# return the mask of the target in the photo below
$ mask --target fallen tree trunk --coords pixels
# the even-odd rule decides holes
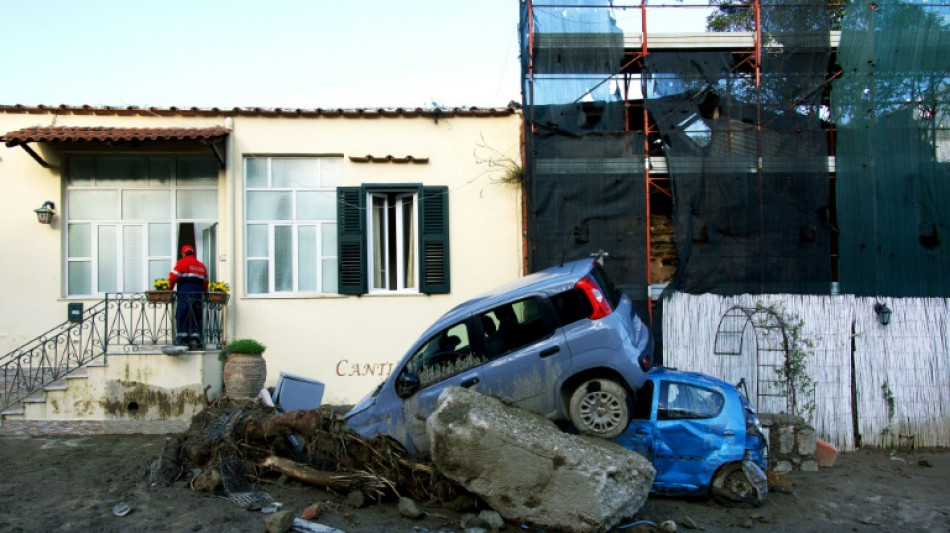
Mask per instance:
[[[269,456],[260,462],[258,466],[272,470],[302,482],[323,487],[340,492],[346,492],[358,490],[366,494],[381,497],[386,489],[396,492],[392,483],[384,478],[365,472],[328,472],[319,470],[286,458],[275,456]]]

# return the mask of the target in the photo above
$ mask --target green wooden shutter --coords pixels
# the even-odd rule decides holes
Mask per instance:
[[[421,220],[420,224],[421,272],[421,292],[431,294],[442,294],[450,292],[449,236],[448,187],[422,187],[420,206]]]
[[[367,293],[366,264],[366,242],[364,229],[365,219],[364,213],[365,195],[362,187],[339,187],[337,195],[338,199],[338,293],[359,295]]]

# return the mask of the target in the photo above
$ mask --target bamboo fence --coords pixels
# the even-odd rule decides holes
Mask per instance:
[[[785,319],[804,321],[800,336],[813,342],[806,368],[814,384],[814,412],[803,414],[819,436],[844,452],[864,447],[950,447],[950,308],[946,299],[886,299],[860,298],[849,295],[808,296],[804,295],[748,295],[728,296],[673,293],[663,301],[663,360],[665,365],[712,375],[734,384],[745,377],[753,405],[761,412],[789,412],[785,398],[768,396],[769,376],[775,370],[758,364],[775,363],[775,333],[764,334],[754,318],[738,334],[721,335],[717,346],[717,332],[738,330],[733,307],[754,309],[758,306],[774,309]],[[886,303],[894,312],[888,326],[881,325],[874,310],[875,303]]]

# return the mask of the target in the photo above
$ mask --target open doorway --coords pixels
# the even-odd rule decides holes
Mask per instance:
[[[217,222],[209,223],[182,222],[178,224],[178,230],[176,251],[180,252],[183,246],[190,245],[195,248],[197,258],[206,265],[209,281],[217,281],[215,258],[217,254]]]

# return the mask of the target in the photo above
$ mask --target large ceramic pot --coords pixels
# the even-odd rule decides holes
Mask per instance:
[[[266,379],[266,364],[262,356],[266,347],[255,339],[246,338],[233,341],[226,346],[225,351],[227,355],[223,370],[224,392],[229,398],[240,399],[254,398],[260,393]]]
[[[263,387],[266,379],[266,363],[261,354],[229,353],[224,364],[223,377],[225,393],[228,397],[236,399],[251,399],[256,397]]]

